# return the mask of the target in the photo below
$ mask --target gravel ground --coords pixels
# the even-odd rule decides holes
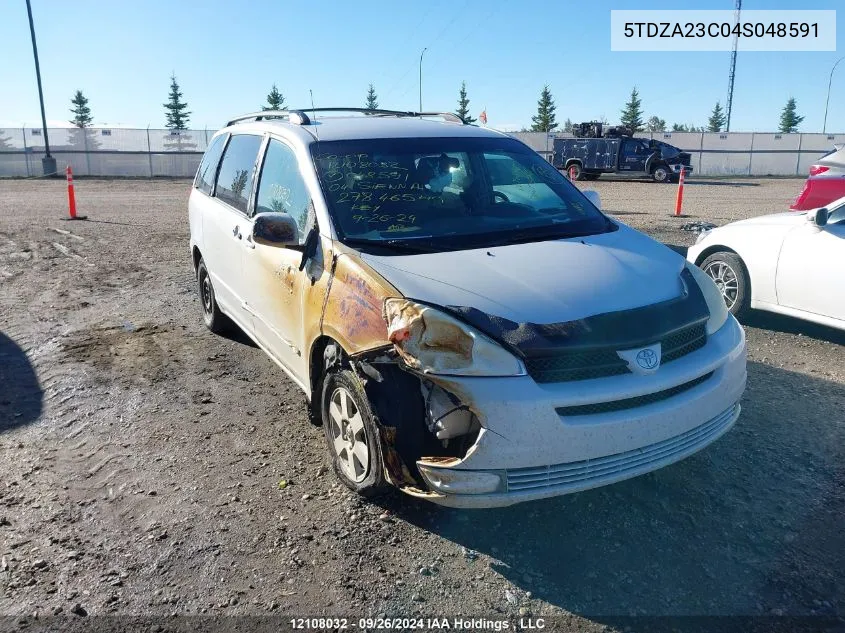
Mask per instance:
[[[188,253],[187,181],[77,181],[77,201],[88,222],[67,222],[63,181],[0,181],[0,615],[82,616],[144,614],[406,616],[552,617],[560,630],[604,631],[618,615],[828,615],[845,613],[845,414],[845,334],[785,318],[754,314],[748,319],[749,383],[736,429],[702,453],[658,472],[598,490],[497,510],[458,512],[396,495],[365,504],[338,484],[329,470],[322,431],[308,423],[302,394],[247,337],[222,338],[204,330]],[[605,208],[621,220],[681,249],[695,238],[679,226],[698,219],[718,223],[784,209],[801,187],[800,180],[694,180],[686,187],[685,218],[671,218],[676,187],[640,182],[578,183],[599,190]]]

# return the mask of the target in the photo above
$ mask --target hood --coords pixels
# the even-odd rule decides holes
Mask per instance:
[[[440,306],[469,306],[488,314],[520,322],[547,324],[579,319],[597,314],[630,309],[668,300],[681,295],[680,273],[685,260],[671,249],[632,229],[620,224],[619,231],[586,237],[449,252],[396,256],[361,255],[362,259],[408,298]]]
[[[725,226],[742,226],[757,225],[782,226],[786,227],[797,226],[807,222],[806,212],[793,212],[795,211],[759,216],[735,222]]]

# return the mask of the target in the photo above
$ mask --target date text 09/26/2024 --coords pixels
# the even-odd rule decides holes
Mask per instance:
[[[520,617],[517,623],[504,619],[428,617],[372,618],[338,618],[316,617],[314,618],[293,618],[289,620],[292,630],[328,631],[347,630],[358,630],[367,631],[390,630],[404,631],[413,630],[427,631],[434,630],[480,631],[531,630],[544,630],[546,625],[544,618]]]

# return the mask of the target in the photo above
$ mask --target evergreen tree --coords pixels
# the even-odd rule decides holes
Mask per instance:
[[[273,84],[270,92],[267,96],[267,105],[263,105],[261,109],[264,111],[271,110],[281,110],[285,109],[284,102],[285,100],[282,94],[278,90],[276,84]]]
[[[466,124],[471,124],[475,123],[477,119],[472,117],[470,114],[469,105],[469,100],[467,96],[466,84],[463,80],[459,93],[458,110],[457,108],[456,114],[464,120]]]
[[[377,94],[372,83],[370,83],[368,88],[365,106],[367,110],[377,110],[379,106]]]
[[[794,97],[790,97],[782,111],[780,119],[779,132],[784,133],[792,133],[797,132],[798,127],[805,117],[797,115],[797,105]]]
[[[707,131],[712,133],[721,132],[722,128],[726,125],[726,115],[718,100],[708,120]]]
[[[567,117],[562,127],[562,131],[566,133],[573,133],[573,124],[570,118]]]
[[[650,132],[663,132],[666,128],[666,121],[656,116],[651,116],[648,120],[646,124],[646,129]]]
[[[10,142],[11,138],[4,135],[4,130],[0,128],[0,150],[10,150],[15,149]]]
[[[93,117],[87,99],[84,95],[81,90],[77,90],[72,97],[71,102],[73,106],[70,110],[74,117],[70,122],[75,126],[68,133],[68,143],[72,148],[80,150],[95,150],[100,146],[95,133],[89,129],[93,121]]]
[[[532,117],[532,123],[531,132],[549,132],[557,126],[555,115],[556,107],[548,85],[545,85],[541,93],[541,97],[538,101],[538,110],[536,115]]]
[[[190,118],[191,112],[187,110],[187,103],[180,101],[183,95],[179,88],[175,75],[172,75],[168,102],[164,104],[166,119],[166,127],[171,130],[178,131],[186,130]]]
[[[70,110],[75,117],[69,122],[78,128],[82,128],[89,127],[93,120],[90,109],[88,105],[88,100],[84,95],[81,90],[77,90],[70,101],[74,107]]]
[[[643,117],[642,103],[636,87],[633,87],[630,98],[621,112],[621,125],[629,129],[633,132],[641,131],[643,128]]]
[[[697,126],[690,124],[689,125],[685,124],[673,123],[671,131],[674,132],[685,132],[698,133],[708,131],[702,126]]]

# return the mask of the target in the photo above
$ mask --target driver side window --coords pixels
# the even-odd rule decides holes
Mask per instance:
[[[268,144],[261,172],[256,199],[255,213],[281,212],[290,214],[296,222],[299,229],[299,243],[303,243],[309,228],[309,214],[313,215],[311,200],[305,182],[300,173],[298,160],[292,149],[282,142],[271,139]]]

